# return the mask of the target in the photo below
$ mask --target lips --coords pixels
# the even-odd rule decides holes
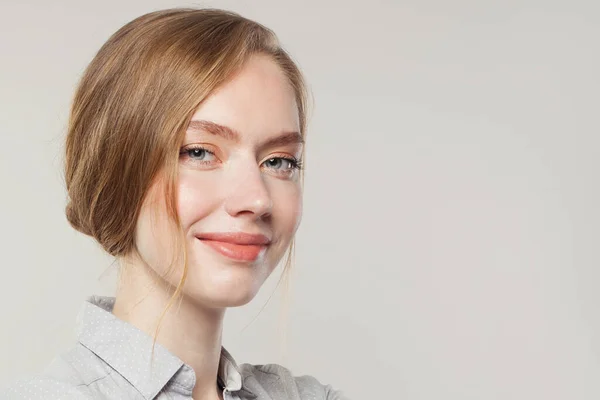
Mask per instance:
[[[270,239],[263,235],[237,232],[235,233],[203,233],[196,236],[200,241],[219,253],[231,259],[238,261],[243,261],[247,262],[254,261],[264,252],[270,243]]]

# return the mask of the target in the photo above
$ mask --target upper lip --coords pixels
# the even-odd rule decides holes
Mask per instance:
[[[253,234],[241,232],[211,232],[209,233],[203,233],[195,235],[198,239],[211,240],[225,242],[234,244],[245,245],[268,245],[271,241],[267,236],[260,234]]]

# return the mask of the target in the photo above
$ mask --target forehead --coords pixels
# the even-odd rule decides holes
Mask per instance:
[[[255,55],[246,64],[239,73],[209,96],[198,108],[194,114],[191,120],[207,120],[230,127],[242,133],[244,137],[249,137],[269,135],[283,131],[300,131],[299,119],[295,93],[288,79],[278,65],[267,56]]]

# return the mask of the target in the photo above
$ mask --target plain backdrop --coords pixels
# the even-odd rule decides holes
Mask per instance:
[[[297,259],[287,297],[279,290],[260,312],[276,285],[276,273],[253,303],[229,312],[223,342],[239,362],[286,364],[296,375],[311,374],[358,399],[499,399],[600,399],[600,245],[600,120],[600,4],[596,1],[407,0],[403,1],[220,1],[103,0],[2,1],[0,7],[0,241],[2,272],[0,296],[0,385],[35,372],[74,342],[75,316],[89,294],[112,294],[117,268],[92,240],[72,230],[64,217],[65,191],[62,175],[62,147],[71,96],[82,71],[105,40],[124,23],[146,12],[177,6],[212,6],[237,11],[272,28],[303,69],[311,86],[315,101],[308,137],[304,219],[298,235]]]

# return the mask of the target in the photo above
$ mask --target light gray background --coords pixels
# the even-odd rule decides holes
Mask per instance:
[[[175,6],[210,5],[235,10],[274,29],[305,71],[317,101],[309,132],[304,221],[298,236],[298,253],[288,311],[280,313],[282,298],[278,294],[248,327],[274,288],[275,275],[251,306],[230,311],[224,342],[240,362],[282,362],[298,374],[308,373],[345,390],[353,399],[600,399],[599,241],[600,237],[599,184],[600,7],[598,1],[236,1],[192,2],[151,0],[121,1],[2,1],[0,11],[0,227],[2,274],[0,297],[0,384],[39,370],[54,354],[72,344],[74,319],[86,295],[112,293],[116,270],[93,242],[69,228],[63,213],[65,194],[61,176],[61,147],[73,88],[87,63],[110,34],[134,17],[153,10]]]

